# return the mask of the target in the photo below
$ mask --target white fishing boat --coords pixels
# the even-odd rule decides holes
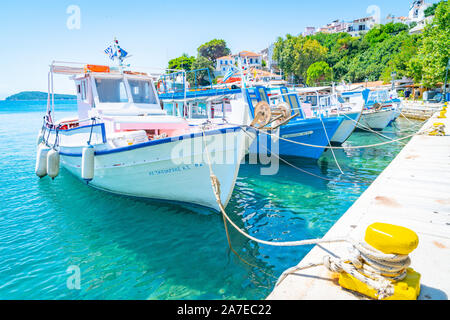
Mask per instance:
[[[391,122],[395,113],[395,109],[391,107],[387,108],[369,109],[364,110],[358,125],[359,128],[364,130],[369,128],[370,129],[380,131],[384,130]]]
[[[365,106],[358,124],[357,128],[363,130],[371,130],[382,131],[390,124],[394,117],[396,110],[391,100],[390,100],[388,91],[386,90],[371,91],[366,89],[362,91],[347,91],[342,93],[344,97],[350,101],[357,99],[363,99],[365,102]]]
[[[226,207],[234,188],[241,161],[245,154],[249,136],[240,126],[224,125],[192,126],[182,117],[167,114],[161,107],[152,77],[142,73],[127,71],[122,67],[116,68],[94,65],[75,66],[65,63],[51,63],[49,77],[49,103],[43,126],[38,139],[38,151],[36,163],[36,174],[41,177],[48,175],[53,178],[59,174],[59,163],[71,173],[93,187],[117,194],[136,197],[192,204],[219,210],[211,184],[209,164],[220,183],[220,198]],[[78,111],[74,118],[58,120],[54,119],[53,87],[53,74],[70,75],[76,86]]]

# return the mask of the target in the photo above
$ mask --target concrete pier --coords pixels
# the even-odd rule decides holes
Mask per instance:
[[[434,104],[417,101],[408,101],[404,100],[402,104],[403,104],[402,115],[403,116],[409,119],[419,120],[423,121],[427,120],[433,116],[436,112],[443,107],[443,103],[439,104],[435,103]]]
[[[419,235],[419,247],[410,255],[412,262],[411,267],[421,274],[421,293],[418,299],[427,300],[447,300],[450,295],[450,119],[437,119],[437,112],[424,126],[422,130],[430,128],[436,123],[446,124],[445,132],[446,136],[430,136],[426,134],[415,136],[366,191],[328,232],[324,238],[351,237],[355,239],[363,239],[366,227],[375,222],[394,224],[410,228]],[[364,296],[342,289],[337,282],[338,275],[329,272],[323,265],[291,273],[274,289],[267,299],[272,300],[343,300],[366,299]],[[334,255],[340,257],[348,256],[348,245],[340,243],[317,246],[300,262],[299,266],[321,262],[325,255]],[[450,118],[450,111],[446,114]]]

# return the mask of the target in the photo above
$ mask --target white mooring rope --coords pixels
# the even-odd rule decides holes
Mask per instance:
[[[394,294],[394,289],[392,282],[404,279],[406,276],[406,269],[410,264],[410,259],[408,255],[385,254],[377,250],[364,242],[358,242],[348,238],[323,239],[316,239],[285,242],[275,242],[262,240],[254,237],[248,234],[236,225],[227,214],[221,200],[220,193],[220,183],[213,171],[209,151],[205,139],[205,133],[202,127],[202,136],[208,163],[212,188],[214,194],[222,215],[227,236],[228,243],[233,252],[237,255],[239,259],[251,266],[259,268],[247,262],[232,248],[227,226],[227,221],[241,234],[245,237],[260,244],[279,247],[289,247],[344,242],[352,244],[353,248],[350,256],[345,259],[340,259],[329,256],[325,256],[322,262],[302,267],[297,266],[285,271],[278,280],[277,285],[288,275],[303,269],[323,265],[332,272],[346,272],[377,291],[378,298],[381,299],[388,297]]]

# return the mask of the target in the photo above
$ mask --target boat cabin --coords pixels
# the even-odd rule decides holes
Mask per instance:
[[[70,74],[75,83],[77,98],[78,119],[67,124],[67,128],[87,126],[91,124],[93,120],[101,122],[109,136],[125,132],[140,131],[141,135],[146,135],[149,140],[162,137],[170,137],[174,135],[184,134],[189,128],[188,123],[182,118],[169,115],[162,109],[152,77],[142,73],[127,71],[121,72],[106,66],[86,65],[82,68],[74,68],[52,65],[52,72]]]

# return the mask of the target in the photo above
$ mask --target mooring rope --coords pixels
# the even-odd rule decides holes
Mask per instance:
[[[331,144],[326,128],[322,118],[322,116],[321,114],[319,118],[320,118],[323,129],[328,142],[328,145],[330,148]],[[344,173],[340,166],[333,149],[330,149],[336,164],[342,175]]]
[[[289,166],[301,172],[309,175],[323,180],[332,182],[337,183],[358,184],[371,184],[368,182],[359,181],[343,180],[337,180],[321,176],[308,171],[304,169],[298,167],[277,155],[276,153],[274,153],[270,154],[276,157],[276,158],[284,163]],[[260,145],[265,149],[265,153],[270,151],[264,145]],[[250,137],[250,136],[245,129],[244,132],[245,134]],[[343,175],[347,176],[346,174]]]
[[[350,238],[320,239],[303,240],[299,241],[279,242],[267,241],[259,239],[250,235],[237,226],[227,214],[221,200],[220,191],[220,183],[217,177],[214,173],[207,144],[205,139],[206,135],[202,127],[202,136],[206,154],[210,175],[212,190],[214,194],[220,210],[222,214],[228,242],[230,248],[238,257],[242,261],[249,265],[257,268],[263,271],[258,267],[249,263],[239,256],[239,255],[232,247],[227,225],[227,221],[241,234],[245,237],[251,240],[261,244],[278,247],[292,247],[330,243],[346,242],[353,245],[353,255],[347,259],[340,259],[329,256],[325,256],[322,263],[325,266],[332,272],[346,272],[362,282],[375,289],[380,300],[394,294],[394,288],[391,281],[396,281],[404,279],[406,275],[406,269],[410,264],[410,258],[406,255],[384,254],[364,242],[356,242]],[[283,273],[277,285],[289,274],[299,270],[299,267],[294,267]]]
[[[420,134],[424,133],[426,131],[420,131],[415,133],[401,138],[395,139],[388,141],[375,144],[360,146],[344,146],[340,147],[336,146],[322,146],[310,144],[299,142],[281,137],[282,136],[278,137],[277,138],[291,143],[314,148],[327,149],[325,148],[334,149],[346,150],[353,149],[365,149],[370,148],[387,145],[389,144],[396,143],[396,142],[406,140]],[[252,127],[252,129],[256,130],[261,133],[265,134],[269,136],[275,136],[272,134],[264,131],[257,128]]]
[[[378,132],[363,124],[351,118],[345,114],[341,114],[346,117],[350,120],[354,122],[355,122],[357,127],[362,130],[367,131],[385,139],[388,140],[392,141],[393,139]],[[404,143],[400,142],[398,143],[405,145]]]

